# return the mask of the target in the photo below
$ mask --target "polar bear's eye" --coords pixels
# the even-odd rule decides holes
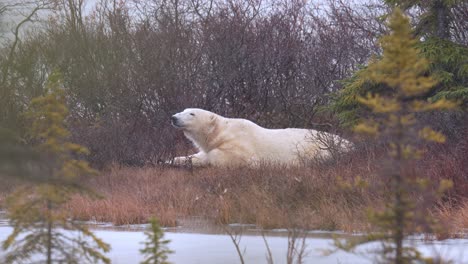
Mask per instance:
[[[195,114],[194,113],[190,113],[191,116],[195,116]]]

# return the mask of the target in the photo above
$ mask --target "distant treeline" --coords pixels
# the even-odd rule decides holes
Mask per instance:
[[[91,150],[90,160],[98,166],[113,162],[135,165],[140,165],[170,156],[188,148],[170,126],[169,116],[186,107],[201,107],[227,116],[249,118],[266,127],[303,127],[324,130],[337,129],[337,115],[350,112],[337,106],[344,80],[366,64],[372,54],[379,54],[377,39],[387,31],[383,20],[395,1],[378,1],[360,5],[338,0],[320,1],[202,0],[100,1],[92,11],[84,12],[83,0],[64,1],[36,1],[39,9],[49,9],[53,14],[47,22],[26,34],[18,34],[0,52],[0,126],[16,131],[18,135],[26,135],[28,125],[23,120],[22,113],[27,110],[31,99],[45,93],[46,82],[51,72],[58,71],[63,77],[63,85],[71,114],[68,123],[75,142],[86,146]],[[441,37],[466,49],[468,42],[468,8],[464,0],[445,5],[447,13],[448,36]],[[407,7],[416,24],[427,18],[423,14],[432,7],[421,5]],[[456,83],[462,88],[467,86],[467,79],[462,72]],[[0,16],[15,7],[0,4]],[[335,101],[335,107],[329,107]]]

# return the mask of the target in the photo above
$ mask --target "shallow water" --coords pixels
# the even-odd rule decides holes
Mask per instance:
[[[172,263],[194,264],[199,263],[221,263],[225,264],[240,263],[235,247],[228,235],[213,232],[209,233],[200,233],[195,229],[190,232],[185,229],[166,229],[165,238],[172,240],[168,247],[176,252],[168,257]],[[122,228],[104,224],[94,229],[95,234],[111,245],[112,249],[107,255],[115,264],[126,264],[139,263],[142,259],[139,251],[145,238],[143,231],[144,225],[129,226]],[[339,250],[328,256],[323,255],[323,251],[333,249],[333,240],[330,233],[317,231],[319,232],[309,232],[305,241],[307,246],[306,250],[308,254],[304,259],[304,263],[328,264],[347,263],[358,264],[375,263],[374,255],[368,252],[379,247],[379,243],[369,243],[358,248],[359,254],[353,254]],[[468,263],[468,251],[464,252],[468,247],[468,239],[451,239],[443,241],[425,242],[416,238],[407,243],[414,243],[425,256],[441,256],[445,259],[450,259],[455,263]],[[267,250],[262,237],[254,230],[242,227],[246,230],[240,241],[240,247],[244,252],[245,263],[267,263],[266,256]],[[266,238],[275,263],[286,263],[288,240],[284,230],[280,230],[267,233]],[[4,240],[13,229],[8,226],[6,221],[1,221],[0,226],[0,241]]]

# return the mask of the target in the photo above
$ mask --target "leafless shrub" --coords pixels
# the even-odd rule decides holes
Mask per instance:
[[[375,11],[367,8],[355,9],[349,5],[336,0],[319,7],[307,2],[286,0],[274,2],[252,0],[228,1],[169,0],[131,1],[101,0],[92,12],[84,12],[83,1],[56,1],[59,7],[42,33],[29,35],[17,47],[10,75],[14,81],[8,88],[22,99],[21,106],[26,106],[31,98],[43,93],[43,84],[50,70],[57,69],[63,74],[71,116],[69,124],[75,141],[92,149],[92,162],[102,166],[114,162],[131,165],[140,165],[171,157],[176,152],[188,151],[189,145],[172,130],[168,121],[172,114],[186,107],[201,107],[227,116],[251,119],[264,126],[277,128],[286,127],[316,128],[316,123],[328,123],[328,117],[318,110],[329,100],[328,94],[341,86],[337,81],[348,76],[361,64],[365,62],[372,51],[379,23],[371,18]]]
[[[303,263],[303,259],[307,256],[307,250],[306,252],[307,247],[306,240],[307,236],[306,231],[297,229],[295,228],[290,228],[292,229],[288,229],[288,242],[287,259],[287,263],[290,264],[295,264],[293,263],[301,264]]]
[[[236,251],[239,257],[240,263],[243,264],[245,263],[244,259],[244,255],[246,250],[247,249],[241,250],[240,246],[240,242],[242,237],[242,227],[238,228],[232,228],[229,226],[222,225],[224,231],[230,238],[236,249]]]
[[[263,230],[261,234],[267,251],[266,255],[266,259],[268,264],[274,264],[273,257],[272,258],[272,253],[267,240],[266,239],[265,233]]]

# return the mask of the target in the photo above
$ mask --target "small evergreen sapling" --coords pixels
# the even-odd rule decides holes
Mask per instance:
[[[68,141],[69,133],[65,126],[65,122],[68,112],[65,102],[64,90],[60,88],[60,74],[54,73],[49,77],[47,94],[32,100],[27,116],[31,122],[30,135],[36,149],[41,155],[39,163],[35,168],[38,173],[38,179],[17,189],[7,200],[7,215],[14,230],[3,243],[3,249],[7,251],[4,263],[37,263],[111,263],[102,253],[109,251],[109,246],[93,234],[86,226],[70,219],[64,207],[71,199],[74,194],[79,194],[95,197],[95,193],[81,184],[84,177],[93,175],[97,172],[90,168],[87,162],[76,158],[89,152],[86,148]]]
[[[384,246],[382,253],[384,260],[395,264],[412,263],[417,260],[425,261],[415,248],[407,247],[403,244],[404,238],[415,232],[432,231],[433,220],[427,217],[427,211],[423,208],[417,208],[417,202],[413,200],[411,194],[417,194],[427,196],[437,196],[452,185],[450,181],[441,181],[437,191],[430,191],[428,179],[406,177],[405,171],[409,166],[410,162],[422,156],[424,152],[421,148],[424,142],[444,143],[446,139],[444,135],[428,126],[420,126],[417,121],[416,114],[424,112],[447,110],[457,107],[456,103],[443,98],[436,101],[427,99],[426,95],[437,83],[436,79],[428,74],[429,64],[416,47],[418,40],[414,40],[408,18],[397,8],[390,17],[389,26],[391,33],[381,39],[383,54],[381,58],[370,63],[368,67],[360,71],[360,77],[381,87],[379,91],[355,99],[372,112],[363,118],[354,128],[357,133],[371,135],[388,146],[388,167],[382,171],[382,176],[387,176],[389,183],[389,193],[384,193],[388,198],[388,203],[383,211],[371,212],[371,220],[380,232],[369,235],[364,241],[358,241],[342,244],[338,241],[338,247],[350,249],[361,243],[375,240],[382,241]]]
[[[174,253],[167,247],[171,240],[164,239],[164,233],[161,228],[157,219],[152,217],[150,220],[150,227],[145,233],[147,240],[144,244],[144,248],[139,251],[144,255],[144,261],[141,262],[141,264],[168,264],[168,254]]]

